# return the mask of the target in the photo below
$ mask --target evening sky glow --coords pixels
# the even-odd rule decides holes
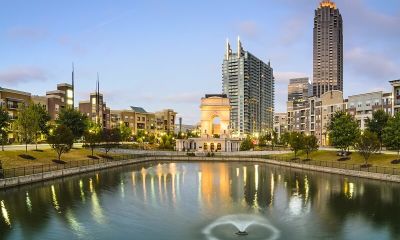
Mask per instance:
[[[240,35],[244,48],[266,62],[271,61],[276,80],[275,91],[276,99],[275,108],[278,113],[286,111],[287,87],[288,79],[295,77],[312,77],[312,33],[314,12],[319,0],[210,1],[53,1],[47,0],[31,1],[17,0],[3,3],[1,9],[0,36],[0,86],[30,92],[37,95],[44,95],[46,91],[54,90],[57,83],[70,82],[71,64],[75,62],[76,74],[76,97],[78,101],[87,99],[89,94],[95,90],[96,73],[100,72],[100,88],[110,109],[126,109],[130,106],[142,106],[149,112],[173,107],[188,125],[198,122],[200,98],[207,93],[218,93],[222,91],[222,76],[221,69],[226,38],[230,39],[232,48],[236,51],[236,37]],[[337,5],[343,17],[344,33],[344,96],[378,90],[390,90],[389,80],[400,78],[398,71],[400,46],[398,42],[400,35],[400,0],[336,0]]]

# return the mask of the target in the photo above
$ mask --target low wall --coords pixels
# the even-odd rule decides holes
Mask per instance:
[[[125,165],[133,164],[142,163],[150,161],[155,159],[152,157],[142,157],[142,158],[127,160],[113,161],[107,162],[91,165],[82,166],[78,167],[46,172],[24,176],[14,177],[12,178],[0,179],[0,189],[3,188],[13,187],[25,184],[42,181],[73,175],[81,173],[93,171],[103,169]]]
[[[347,176],[351,176],[370,179],[395,182],[400,182],[400,175],[394,175],[378,173],[359,171],[347,169],[334,168],[321,166],[303,164],[288,162],[273,160],[269,159],[255,158],[246,158],[230,157],[226,158],[200,157],[172,157],[174,158],[164,157],[155,157],[159,161],[211,161],[230,162],[235,161],[240,162],[263,163],[271,164],[276,165],[293,168],[306,170],[322,172]]]
[[[106,162],[93,165],[82,166],[78,167],[59,170],[30,175],[4,179],[0,179],[0,189],[17,186],[25,184],[59,178],[76,174],[99,170],[109,168],[126,165],[143,163],[151,161],[181,161],[192,162],[196,161],[211,162],[233,162],[231,161],[239,162],[264,163],[294,168],[329,173],[357,177],[394,182],[400,182],[400,175],[394,175],[359,171],[344,169],[326,167],[288,162],[257,158],[253,158],[227,157],[223,158],[217,157],[197,157],[175,156],[151,156],[147,157],[143,157],[135,159],[115,161]]]

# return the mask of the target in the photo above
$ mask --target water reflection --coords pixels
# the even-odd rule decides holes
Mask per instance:
[[[131,233],[140,233],[144,236],[167,239],[178,239],[182,236],[171,236],[176,232],[187,234],[185,239],[201,239],[201,235],[193,236],[204,224],[225,215],[240,213],[261,215],[267,218],[282,230],[282,238],[293,236],[298,239],[310,238],[351,238],[351,226],[362,225],[357,234],[368,236],[373,233],[379,234],[380,239],[400,238],[400,232],[400,187],[396,184],[365,180],[276,167],[262,164],[216,163],[159,163],[115,169],[40,184],[0,192],[0,206],[1,210],[0,231],[5,238],[19,236],[35,239],[49,238],[53,228],[57,230],[61,238],[85,238],[90,237],[103,239],[121,237]],[[168,232],[171,228],[177,230],[179,226],[179,231]],[[150,228],[156,224],[158,229]]]

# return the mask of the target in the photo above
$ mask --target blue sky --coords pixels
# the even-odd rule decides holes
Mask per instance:
[[[101,89],[109,106],[114,109],[126,109],[130,106],[141,106],[150,112],[173,107],[183,118],[184,123],[193,124],[199,121],[199,101],[204,94],[222,92],[221,68],[226,37],[230,39],[232,47],[236,49],[236,37],[240,35],[244,48],[265,61],[271,60],[276,80],[276,111],[285,111],[288,79],[294,77],[312,76],[312,33],[314,10],[318,5],[319,0],[304,0],[194,1],[158,1],[154,0],[138,1],[93,1],[14,0],[3,2],[0,12],[1,17],[0,26],[0,86],[26,91],[41,95],[55,88],[57,83],[70,81],[71,63],[75,62],[76,74],[76,100],[85,100],[90,92],[95,89],[96,73],[100,73]],[[400,78],[399,68],[400,62],[400,0],[336,0],[344,20],[344,92],[345,96],[375,90],[390,90],[388,80]]]

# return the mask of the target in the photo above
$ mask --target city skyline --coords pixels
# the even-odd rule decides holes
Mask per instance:
[[[131,105],[140,106],[151,111],[156,109],[173,108],[183,117],[184,123],[195,124],[199,114],[198,99],[205,93],[220,93],[221,76],[220,70],[226,36],[233,40],[240,35],[248,50],[266,62],[272,60],[276,82],[276,97],[275,112],[286,109],[287,85],[289,78],[312,76],[312,31],[314,11],[320,1],[292,1],[286,0],[279,3],[256,2],[246,7],[249,11],[238,16],[219,16],[221,11],[234,12],[236,8],[244,8],[243,3],[229,5],[227,2],[213,3],[213,9],[207,9],[208,3],[160,3],[155,1],[144,4],[122,2],[115,4],[100,2],[94,7],[87,3],[53,3],[46,1],[35,3],[17,2],[3,8],[4,21],[0,25],[3,30],[0,42],[0,49],[7,56],[0,61],[0,86],[42,95],[58,83],[71,81],[71,62],[75,62],[76,103],[85,99],[89,93],[94,91],[96,72],[100,71],[101,91],[111,108],[127,108]],[[344,96],[368,91],[389,89],[388,80],[398,79],[396,67],[400,62],[395,53],[399,50],[396,40],[400,33],[396,26],[399,19],[400,3],[387,0],[384,4],[373,1],[350,1],[336,0],[344,20]],[[85,11],[89,11],[86,18],[81,17]],[[141,22],[146,22],[146,27],[141,26]],[[205,15],[196,13],[207,11]],[[158,21],[152,20],[157,15]],[[157,66],[157,71],[150,70]]]

